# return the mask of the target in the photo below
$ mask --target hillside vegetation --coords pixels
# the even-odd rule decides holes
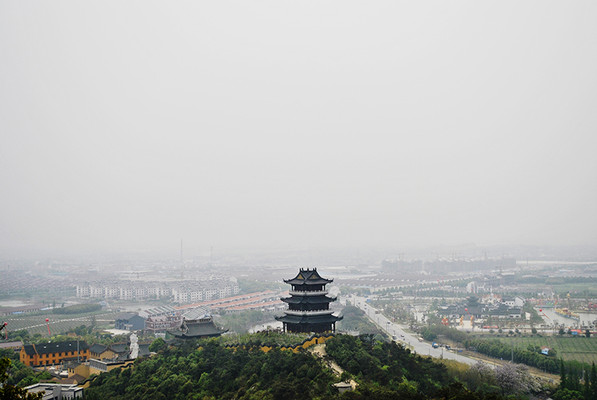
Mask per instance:
[[[163,346],[157,355],[149,359],[138,359],[132,369],[116,370],[98,376],[86,391],[86,399],[246,399],[285,399],[410,399],[414,400],[433,399],[499,399],[509,395],[523,395],[532,389],[530,385],[523,384],[529,376],[520,368],[502,378],[492,371],[482,374],[475,370],[473,378],[460,379],[443,364],[413,354],[396,343],[375,340],[373,335],[352,336],[340,335],[326,342],[328,356],[346,371],[339,377],[328,368],[325,360],[305,351],[296,353],[274,349],[266,353],[255,347],[228,349],[219,338],[176,346]],[[353,379],[359,384],[356,391],[339,394],[332,384],[344,380]],[[474,383],[467,388],[467,379]],[[467,377],[468,371],[460,374]]]

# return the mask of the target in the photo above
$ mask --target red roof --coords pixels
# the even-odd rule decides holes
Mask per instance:
[[[256,304],[261,304],[265,300],[270,298],[276,295],[276,292],[268,290],[268,291],[259,292],[218,299],[191,304],[175,307],[175,309],[180,310],[191,308],[204,307],[208,306],[208,307],[216,309],[225,309],[242,305]]]
[[[272,301],[263,303],[257,303],[242,305],[237,306],[226,309],[229,311],[237,311],[255,308],[259,308],[271,306],[276,305],[283,305],[284,303],[279,300],[274,300],[276,301]]]

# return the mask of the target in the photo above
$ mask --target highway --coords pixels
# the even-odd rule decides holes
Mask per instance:
[[[433,357],[453,360],[467,364],[472,365],[476,363],[480,360],[467,357],[444,348],[433,348],[431,344],[419,341],[418,337],[405,331],[405,326],[392,322],[379,311],[366,302],[365,298],[356,296],[352,296],[351,300],[357,307],[364,311],[371,321],[380,327],[383,331],[387,333],[392,337],[396,336],[396,342],[403,343],[413,351],[420,355],[428,355]],[[494,368],[495,365],[491,363],[486,363]]]

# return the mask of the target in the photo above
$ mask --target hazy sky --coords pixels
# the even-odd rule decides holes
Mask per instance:
[[[182,237],[189,246],[392,246],[459,243],[597,244],[597,2],[591,1],[231,1],[116,1],[0,1],[0,251],[177,247]]]

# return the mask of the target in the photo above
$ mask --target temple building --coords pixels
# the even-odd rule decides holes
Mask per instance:
[[[194,309],[184,314],[182,318],[182,323],[177,329],[168,331],[168,333],[179,339],[195,339],[219,336],[228,331],[219,328],[214,324],[212,316],[202,309]]]
[[[89,347],[85,341],[73,341],[71,342],[63,342],[40,344],[33,344],[23,345],[20,352],[20,361],[25,365],[34,367],[56,365],[60,364],[66,360],[78,359],[81,361],[86,361],[90,355]]]
[[[342,317],[334,316],[333,311],[329,309],[329,304],[337,299],[334,297],[329,297],[325,286],[334,280],[320,277],[316,269],[301,269],[295,278],[288,280],[284,280],[284,282],[291,285],[290,297],[280,299],[289,305],[284,316],[275,318],[283,323],[284,331],[291,332],[313,332],[318,333],[335,331],[335,323],[343,318]]]

